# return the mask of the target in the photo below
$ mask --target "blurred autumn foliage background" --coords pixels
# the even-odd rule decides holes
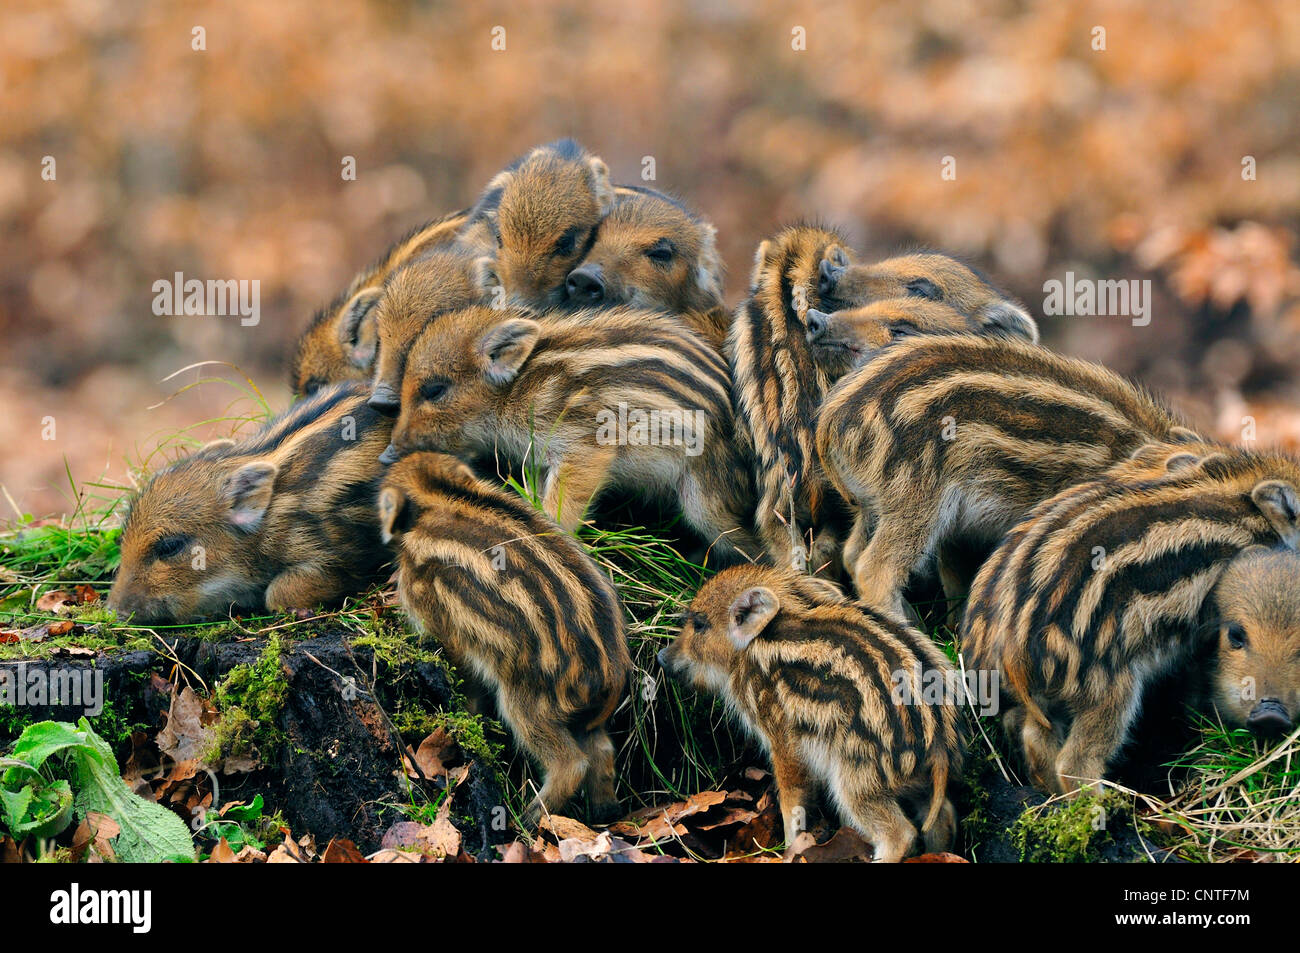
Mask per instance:
[[[252,377],[275,410],[287,405],[286,360],[291,342],[313,311],[409,226],[470,202],[492,172],[532,144],[570,133],[607,160],[617,180],[639,182],[645,156],[655,157],[656,187],[677,193],[714,219],[730,271],[729,298],[740,298],[755,243],[780,224],[803,217],[836,223],[867,258],[921,243],[970,257],[1028,303],[1055,348],[1106,362],[1166,392],[1198,424],[1235,439],[1251,414],[1262,444],[1300,440],[1300,279],[1295,246],[1300,207],[1300,5],[1284,0],[926,2],[922,3],[548,2],[419,3],[295,0],[150,3],[127,0],[6,0],[0,19],[0,320],[7,366],[0,378],[0,482],[19,509],[39,514],[72,508],[67,479],[119,481],[166,434],[227,412],[234,390],[206,383],[152,409],[200,371],[161,380],[194,361],[230,361]],[[1043,282],[1072,270],[1080,277],[1153,279],[1152,324],[1135,328],[1126,318],[1042,317]],[[260,280],[261,323],[242,328],[237,317],[155,317],[152,283],[180,271],[188,278]],[[356,157],[356,181],[341,178],[343,156]],[[492,50],[493,27],[505,27],[505,51]],[[42,180],[43,157],[55,158],[56,179]],[[42,440],[43,418],[55,418],[56,440]],[[944,156],[955,159],[955,181],[940,176]],[[1254,157],[1255,178],[1243,177],[1243,159]]]

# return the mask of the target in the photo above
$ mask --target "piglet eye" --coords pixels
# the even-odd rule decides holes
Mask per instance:
[[[674,258],[675,250],[671,243],[666,240],[661,240],[646,251],[646,256],[657,264],[664,265],[670,264]]]
[[[154,544],[153,551],[154,558],[161,560],[173,558],[184,549],[187,542],[187,537],[180,535],[162,537]]]
[[[449,386],[447,381],[428,381],[423,384],[420,389],[419,395],[422,400],[433,402],[440,400],[446,395]]]
[[[897,340],[915,335],[919,332],[917,326],[908,322],[896,322],[890,325],[890,335],[893,340]]]
[[[574,253],[581,229],[575,226],[564,233],[557,242],[555,248],[555,254],[563,256],[568,256]]]
[[[943,298],[942,290],[933,282],[928,279],[919,277],[908,281],[905,287],[909,296],[917,297],[937,301]]]
[[[1227,625],[1226,636],[1230,647],[1234,649],[1241,649],[1247,644],[1247,636],[1243,627],[1235,623]]]

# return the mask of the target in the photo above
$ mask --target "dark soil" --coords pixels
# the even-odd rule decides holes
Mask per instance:
[[[281,811],[295,837],[310,833],[321,847],[334,837],[350,839],[364,854],[378,849],[385,831],[403,818],[401,807],[412,804],[389,714],[400,702],[433,712],[455,710],[455,693],[443,666],[426,660],[391,666],[366,646],[350,647],[341,634],[332,633],[285,645],[280,659],[289,691],[277,725],[285,740],[255,773],[221,777],[221,802],[248,801],[260,793],[269,811]],[[105,696],[111,707],[111,724],[97,724],[124,765],[132,752],[131,730],[142,728],[151,736],[164,722],[172,697],[152,675],[173,678],[175,661],[154,651],[122,651],[84,660],[63,658],[0,662],[4,666],[24,665],[31,669],[99,667],[104,673]],[[995,762],[985,757],[953,796],[964,825],[958,852],[983,864],[1021,861],[1012,830],[1024,811],[1046,800],[1034,788],[1006,781]],[[473,764],[457,791],[452,820],[462,833],[466,850],[478,856],[494,856],[493,845],[508,842],[513,834],[499,823],[504,798],[492,766]],[[177,660],[211,687],[220,682],[235,666],[255,664],[266,645],[265,639],[214,641],[182,636],[168,639]],[[1143,840],[1130,816],[1116,817],[1094,852],[1096,860],[1114,862],[1161,858],[1159,848]],[[22,719],[0,720],[0,748],[11,743],[27,722],[46,719],[76,721],[82,710],[48,706],[21,708]],[[1120,778],[1140,789],[1157,790],[1163,777],[1126,777],[1121,769]],[[437,781],[414,781],[436,795]],[[404,737],[400,743],[415,748],[420,737]],[[736,751],[737,763],[760,763],[744,757]],[[378,699],[371,698],[366,686],[374,686]],[[353,690],[346,690],[348,676],[354,679]]]
[[[295,836],[311,834],[322,847],[333,837],[350,838],[364,854],[378,849],[385,830],[403,818],[397,808],[411,801],[402,777],[398,743],[380,706],[390,705],[385,688],[400,681],[405,700],[435,711],[452,705],[453,691],[441,666],[421,661],[402,669],[391,668],[364,646],[350,650],[342,636],[334,633],[285,646],[282,658],[288,693],[278,726],[285,740],[268,762],[251,774],[222,778],[221,801],[248,800],[261,793],[269,811],[281,810]],[[132,752],[128,727],[143,726],[151,732],[163,725],[171,694],[157,689],[150,674],[170,675],[174,662],[156,653],[139,651],[100,655],[97,659],[7,660],[0,665],[69,669],[100,668],[104,673],[105,697],[112,706],[116,726],[128,726],[122,736],[109,738],[122,765]],[[509,839],[508,832],[492,828],[493,810],[505,802],[492,773],[474,765],[458,789],[452,820],[462,831],[467,851],[478,854]],[[265,640],[213,642],[191,637],[172,638],[177,659],[212,686],[238,665],[255,663],[265,645]],[[23,723],[48,719],[76,722],[83,710],[48,706],[22,708]],[[9,723],[0,728],[0,748],[13,742],[23,725]],[[339,675],[355,677],[356,691],[347,691]],[[378,685],[379,704],[365,693],[366,684]],[[421,738],[403,738],[401,742],[414,748]]]

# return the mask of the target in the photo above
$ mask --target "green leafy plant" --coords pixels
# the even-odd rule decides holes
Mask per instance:
[[[65,830],[74,818],[82,819],[92,812],[107,814],[121,827],[111,846],[123,862],[152,862],[193,859],[193,845],[186,824],[169,810],[134,793],[122,778],[111,749],[83,717],[75,724],[47,721],[34,724],[24,730],[9,757],[1,759],[0,796],[6,827],[17,840],[29,836],[50,838]]]
[[[279,813],[265,815],[263,797],[258,793],[250,803],[231,803],[223,806],[218,817],[210,822],[202,831],[205,836],[217,841],[224,838],[231,850],[237,853],[246,846],[263,852],[274,842],[282,839],[281,827],[285,821]]]

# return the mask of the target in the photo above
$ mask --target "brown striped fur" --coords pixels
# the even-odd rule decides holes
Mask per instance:
[[[901,594],[910,573],[924,567],[929,556],[939,556],[942,575],[946,550],[990,547],[1035,505],[1065,487],[1100,474],[1149,441],[1173,441],[1190,433],[1179,427],[1171,414],[1140,389],[1100,366],[1067,358],[1027,343],[971,335],[922,337],[896,343],[841,380],[824,402],[817,422],[817,452],[824,471],[837,490],[858,509],[843,555],[861,599],[902,616],[906,611]],[[950,596],[957,595],[964,581],[949,577],[943,581]]]
[[[922,681],[928,673],[951,679],[957,674],[940,649],[923,634],[861,604],[825,595],[828,584],[784,568],[740,566],[724,570],[705,584],[690,605],[681,632],[658,656],[667,674],[723,697],[729,709],[771,755],[787,840],[803,829],[817,788],[824,785],[843,818],[873,844],[875,861],[899,861],[914,849],[919,825],[927,851],[948,850],[955,832],[956,814],[946,795],[948,780],[960,776],[963,753],[959,703],[923,702]],[[907,683],[912,698],[902,701],[895,686]]]
[[[1295,548],[1300,541],[1300,463],[1281,454],[1219,449],[1197,464],[1123,478],[1109,476],[1071,487],[1039,505],[1009,533],[975,578],[963,623],[962,648],[967,670],[998,670],[1013,707],[1005,716],[1009,736],[1019,737],[1033,783],[1048,793],[1067,792],[1101,778],[1126,740],[1147,685],[1191,662],[1221,630],[1203,624],[1207,599],[1219,591],[1231,622],[1250,616],[1253,594],[1241,595],[1239,582],[1215,590],[1222,577],[1251,546]],[[1259,656],[1240,655],[1237,666],[1223,669],[1235,679],[1249,673],[1262,685],[1271,685],[1277,640]],[[1294,699],[1294,681],[1277,685],[1276,693]],[[1225,705],[1220,713],[1234,721],[1234,708]],[[1252,565],[1241,570],[1258,578]],[[1294,666],[1281,676],[1294,679]]]
[[[594,245],[566,280],[567,304],[573,308],[595,308],[626,305],[674,314],[721,352],[730,322],[723,305],[723,265],[716,246],[716,227],[672,198],[652,190],[619,187],[612,208],[599,225]]]
[[[943,303],[976,322],[979,326],[1024,327],[1033,328],[1035,341],[1037,336],[1033,320],[1021,305],[996,286],[982,273],[961,261],[943,253],[924,251],[900,255],[872,263],[838,263],[828,257],[819,264],[818,292],[824,298],[841,302],[843,307],[855,307],[878,301],[905,297]]]
[[[110,607],[138,622],[189,621],[226,614],[234,608],[271,609],[305,608],[335,601],[373,582],[388,557],[379,535],[373,504],[382,470],[377,457],[389,439],[391,422],[366,406],[367,386],[355,382],[333,385],[302,401],[252,436],[236,441],[217,441],[155,474],[130,504],[120,541],[121,562],[109,599]]]
[[[733,381],[733,399],[741,441],[753,452],[755,484],[758,496],[754,523],[767,553],[775,564],[837,575],[837,509],[815,460],[813,427],[817,407],[831,382],[814,361],[803,317],[809,307],[831,307],[817,293],[818,267],[823,260],[850,262],[850,252],[839,234],[820,226],[796,225],[761,243],[756,253],[749,297],[734,313],[726,349]]]
[[[378,340],[378,355],[374,369],[370,407],[394,417],[400,406],[400,388],[407,355],[411,344],[425,326],[443,313],[486,302],[491,269],[491,260],[457,244],[430,251],[392,273],[383,284],[382,293],[373,311]]]
[[[619,815],[614,772],[614,746],[604,726],[625,693],[630,668],[623,608],[609,579],[575,541],[520,496],[476,478],[465,464],[445,454],[415,453],[390,467],[377,500],[384,539],[393,541],[398,557],[398,593],[413,626],[441,642],[476,702],[490,695],[520,747],[543,767],[544,784],[524,815],[526,824],[535,825],[544,812],[559,812],[584,785],[595,820],[608,821]]]
[[[1038,343],[1038,328],[1023,310],[986,308],[978,317],[966,316],[948,304],[912,297],[878,300],[866,305],[829,314],[810,308],[806,314],[807,337],[815,362],[832,382],[869,360],[882,349],[896,342],[918,336],[941,334],[973,334]]]
[[[427,223],[411,231],[388,248],[381,257],[357,274],[346,288],[329,304],[319,311],[297,341],[291,365],[291,385],[295,394],[308,395],[327,385],[346,380],[369,380],[372,375],[378,339],[373,313],[386,278],[399,268],[432,249],[453,243],[469,221],[468,210],[462,210]]]
[[[388,458],[419,449],[440,450],[467,459],[499,453],[512,463],[539,467],[543,474],[543,507],[567,529],[574,529],[599,491],[611,486],[672,499],[681,506],[686,523],[725,553],[754,553],[749,531],[752,503],[747,462],[736,446],[726,364],[706,343],[673,319],[656,313],[627,308],[532,317],[526,312],[479,307],[451,313],[426,327],[410,350],[402,387],[401,411]],[[617,432],[621,404],[631,411],[689,417],[691,446],[642,440],[638,434]]]
[[[584,257],[595,241],[597,227],[614,203],[615,193],[605,162],[569,138],[535,148],[506,167],[489,182],[470,215],[471,227],[485,231],[496,245],[495,277],[503,296],[502,304],[541,309],[560,307],[565,301],[567,276]]]

